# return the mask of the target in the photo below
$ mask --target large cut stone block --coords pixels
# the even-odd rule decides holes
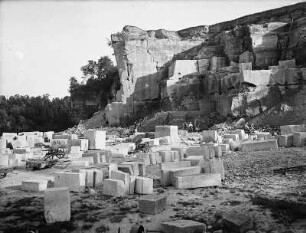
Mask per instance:
[[[192,166],[194,167],[177,168],[172,168],[170,171],[170,180],[172,184],[173,185],[174,185],[175,179],[175,177],[182,176],[193,175],[202,173],[201,172],[201,167],[199,166]]]
[[[180,155],[178,151],[172,151],[168,150],[170,151],[159,151],[159,153],[162,159],[162,162],[170,162],[179,161]]]
[[[269,150],[277,150],[278,148],[277,140],[273,139],[269,140],[253,141],[250,141],[242,142],[241,149],[242,151],[247,152],[252,151]]]
[[[67,172],[56,172],[54,176],[54,187],[68,187],[70,191],[74,191],[76,192],[80,191],[83,191],[85,187],[85,175],[81,173]]]
[[[190,146],[186,149],[186,153],[185,153],[187,157],[192,156],[202,156],[204,155],[203,148],[204,147],[198,146]]]
[[[84,136],[86,140],[87,138],[89,143],[88,148],[91,149],[101,149],[101,150],[105,149],[106,135],[106,131],[90,129],[84,132]]]
[[[221,175],[221,176],[222,181],[225,177],[225,171],[224,166],[223,159],[219,158],[214,158],[209,160],[210,166],[210,172],[213,173],[217,173]]]
[[[239,141],[239,137],[240,139],[239,134],[224,134],[224,136],[222,137],[227,138],[232,138],[234,142],[235,141]]]
[[[53,188],[47,189],[44,193],[44,215],[47,223],[70,221],[71,213],[70,195],[69,190],[66,186],[61,188]]]
[[[278,138],[278,146],[283,147],[292,147],[293,145],[293,134],[287,134],[283,135],[279,135]]]
[[[81,151],[87,151],[88,149],[89,142],[88,139],[72,139],[74,140],[69,140],[69,144],[71,147],[74,146],[79,146]]]
[[[221,68],[226,66],[226,64],[225,57],[217,57],[213,56],[211,59],[210,64],[210,70],[215,71],[219,70]]]
[[[48,180],[28,180],[26,181],[22,181],[21,189],[25,191],[32,191],[36,192],[46,190],[48,185]]]
[[[282,135],[288,134],[296,132],[306,132],[306,125],[283,125],[285,126],[280,126],[281,134]]]
[[[161,170],[165,170],[173,168],[184,167],[190,167],[191,165],[190,161],[178,161],[176,162],[165,162],[160,164],[160,168]]]
[[[187,147],[171,147],[171,150],[174,151],[178,151],[180,156],[180,160],[182,160],[184,157],[186,153]]]
[[[251,84],[258,86],[266,86],[270,84],[272,71],[270,70],[244,70],[240,76],[241,78],[241,82],[243,82]]]
[[[175,221],[167,222],[163,222],[162,224],[162,228],[164,233],[196,233],[205,232],[206,228],[205,224],[203,223],[198,222],[190,220],[177,220]]]
[[[72,170],[72,172],[76,172],[83,173],[85,177],[85,186],[88,187],[102,187],[103,183],[103,171],[96,168],[87,168],[85,169],[80,169]]]
[[[218,136],[217,130],[205,130],[201,132],[203,139],[203,141],[206,143],[213,142],[217,142]]]
[[[149,178],[141,177],[136,177],[136,185],[135,189],[136,193],[141,194],[152,194],[153,192],[153,179]]]
[[[302,147],[306,145],[306,132],[295,132],[293,135],[293,146],[298,147]]]
[[[139,159],[147,166],[148,166],[152,163],[151,162],[149,154],[143,153],[142,152],[139,156]]]
[[[246,63],[239,63],[239,72],[241,73],[245,70],[252,70],[252,63],[250,62]]]
[[[68,139],[51,139],[50,142],[52,147],[63,147],[68,148],[69,144],[68,145],[69,141]]]
[[[242,140],[247,139],[247,136],[244,130],[241,130],[237,129],[235,130],[231,130],[227,133],[232,134],[238,134],[239,135],[239,139]]]
[[[199,175],[183,176],[179,177],[175,177],[174,185],[176,188],[183,189],[197,188],[202,187],[221,186],[221,175],[219,174],[197,174]]]
[[[123,180],[109,179],[105,179],[104,182],[103,187],[103,191],[101,192],[105,195],[117,197],[124,196],[126,196],[127,192],[126,193],[126,188],[125,184]]]
[[[192,166],[196,166],[200,163],[199,162],[204,160],[204,157],[202,156],[189,156],[186,158],[182,160],[186,161],[190,161],[191,165]]]
[[[253,224],[252,219],[248,216],[242,214],[234,213],[228,213],[223,216],[223,220],[222,221],[225,229],[229,232],[246,232],[251,229],[253,228]]]
[[[295,68],[296,66],[296,60],[294,59],[290,59],[292,60],[280,60],[279,63],[279,67],[280,69],[291,68]]]
[[[7,140],[5,139],[0,139],[0,151],[4,149],[6,149],[7,144]]]
[[[84,157],[80,158],[73,158],[71,163],[70,166],[74,168],[77,168],[88,167],[93,164],[94,164],[93,162],[93,158],[91,157],[87,157],[83,158]]]
[[[120,164],[118,164],[118,170],[122,171],[131,175],[135,175],[136,176],[140,175],[139,166],[139,162],[124,162]]]
[[[146,214],[151,214],[153,215],[161,213],[166,207],[166,196],[150,195],[143,197],[138,200],[139,211]]]
[[[179,142],[178,126],[168,125],[166,126],[155,126],[155,138],[166,137],[166,136],[170,136],[171,144],[175,144]]]
[[[52,139],[64,139],[73,140],[78,138],[79,137],[75,134],[53,134]]]
[[[8,166],[9,164],[9,155],[0,155],[0,166]]]
[[[105,155],[102,155],[99,151],[95,152],[96,151],[92,151],[84,153],[82,155],[83,158],[93,158],[93,163],[96,164],[104,163],[106,162]]]

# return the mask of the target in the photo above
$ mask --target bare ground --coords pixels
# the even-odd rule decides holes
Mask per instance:
[[[178,190],[173,187],[163,188],[158,183],[159,169],[156,165],[147,167],[148,177],[154,177],[154,194],[167,196],[167,204],[166,209],[162,214],[152,215],[141,214],[138,210],[138,200],[141,195],[131,195],[125,198],[118,198],[103,196],[100,189],[88,190],[82,193],[71,193],[71,201],[71,221],[53,224],[47,224],[44,219],[43,208],[43,193],[21,191],[19,187],[21,180],[42,177],[52,179],[52,174],[59,170],[54,168],[37,171],[27,171],[19,168],[0,181],[0,232],[117,232],[120,226],[120,232],[130,232],[131,227],[136,223],[144,225],[147,230],[159,230],[161,221],[180,219],[189,219],[205,223],[207,227],[207,233],[222,229],[226,232],[222,223],[222,217],[229,213],[245,214],[253,219],[253,228],[251,232],[280,232],[284,233],[295,232],[299,233],[306,232],[306,174],[304,169],[280,174],[273,174],[272,167],[286,167],[306,164],[306,152],[305,148],[287,148],[276,151],[264,151],[248,153],[237,152],[224,156],[224,160],[226,172],[226,177],[221,188],[201,188],[189,190]]]

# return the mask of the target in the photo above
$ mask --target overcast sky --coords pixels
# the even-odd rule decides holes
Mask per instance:
[[[199,25],[208,25],[232,19],[249,14],[301,2],[301,0],[238,0],[234,1],[228,0],[178,1],[82,1],[2,1],[0,3],[0,94],[7,96],[17,94],[34,96],[48,94],[52,97],[62,97],[68,94],[70,76],[81,77],[80,67],[86,64],[88,59],[96,60],[101,56],[108,55],[114,60],[112,49],[106,44],[111,34],[122,30],[125,25],[134,25],[146,30],[163,28],[170,30],[176,30]]]

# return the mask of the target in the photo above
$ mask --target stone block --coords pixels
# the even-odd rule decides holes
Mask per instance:
[[[159,153],[157,152],[149,152],[148,155],[149,153],[150,163],[150,164],[154,165],[158,163],[156,162],[160,160],[156,157],[159,157]]]
[[[169,151],[171,150],[167,151],[166,150],[164,151],[159,151],[160,157],[161,155],[162,162],[174,162],[175,160],[178,161],[177,158],[180,158],[179,152],[177,151]]]
[[[110,163],[108,167],[109,173],[109,177],[111,177],[111,172],[113,171],[117,171],[118,169],[118,164],[116,163]]]
[[[8,166],[9,164],[9,155],[0,155],[0,166]]]
[[[241,149],[242,151],[247,152],[252,151],[269,150],[277,150],[278,148],[277,140],[271,139],[273,140],[268,140],[254,141],[250,141],[242,142]]]
[[[204,157],[202,156],[189,156],[186,158],[182,160],[185,161],[190,161],[192,167],[195,166],[197,166],[198,165],[200,161],[204,161]]]
[[[240,76],[240,81],[244,83],[247,83],[252,84],[256,86],[265,86],[269,85],[271,80],[272,70],[244,70]]]
[[[192,156],[203,156],[204,152],[203,153],[203,148],[200,146],[189,146],[186,150],[185,154],[186,154],[187,157]]]
[[[171,168],[173,169],[169,170],[170,174],[170,181],[172,185],[174,185],[175,179],[175,177],[182,176],[193,175],[200,174],[201,172],[201,167],[199,166],[194,166],[192,167],[175,168]]]
[[[245,51],[245,52],[239,55],[239,63],[253,63],[254,61],[253,53],[248,51]]]
[[[71,146],[70,151],[71,154],[75,154],[79,155],[81,153],[80,146]]]
[[[160,164],[160,168],[161,170],[165,170],[173,168],[184,167],[190,167],[191,165],[190,161],[177,161],[175,162],[165,162]]]
[[[137,176],[131,175],[130,176],[129,186],[129,190],[128,194],[133,195],[135,193],[136,179]]]
[[[52,223],[59,222],[70,221],[71,213],[70,195],[69,190],[66,186],[61,188],[52,188],[45,190],[44,195],[44,215],[47,223]]]
[[[150,155],[145,153],[141,153],[140,155],[139,153],[139,159],[147,166],[151,164]]]
[[[93,158],[91,157],[82,158],[84,157],[80,158],[73,158],[70,165],[68,166],[75,168],[90,167],[88,166],[93,165]]]
[[[246,62],[248,63],[239,63],[239,73],[241,73],[245,70],[252,70],[252,63],[250,62]]]
[[[283,125],[285,126],[280,126],[281,134],[282,135],[288,134],[296,132],[306,132],[306,125]]]
[[[54,147],[61,147],[68,148],[69,144],[68,145],[69,140],[67,139],[51,139],[50,142],[51,146]]]
[[[246,136],[246,134],[244,130],[242,128],[241,130],[237,129],[235,130],[229,130],[228,133],[231,134],[238,134],[239,136],[239,140],[242,140],[247,139]]]
[[[47,189],[48,184],[48,180],[29,180],[25,181],[22,181],[21,189],[25,191],[35,191],[33,192],[43,191]]]
[[[255,132],[255,135],[257,135],[257,139],[267,139],[272,135],[268,132]]]
[[[298,147],[302,147],[306,145],[306,132],[296,132],[294,133],[293,134],[293,146]]]
[[[84,131],[84,135],[85,139],[88,139],[88,148],[91,149],[101,149],[101,150],[105,149],[106,135],[106,131],[91,129]]]
[[[287,134],[285,135],[279,135],[277,139],[278,139],[278,146],[281,147],[292,147],[293,145],[293,134]]]
[[[143,163],[139,163],[139,175],[142,176],[146,176],[146,165]]]
[[[217,57],[213,56],[210,61],[210,70],[212,71],[216,71],[223,67],[227,66],[226,65],[225,57]]]
[[[0,139],[0,150],[6,149],[7,145],[7,140],[5,139]]]
[[[13,159],[9,158],[8,162],[8,166],[10,167],[14,167],[13,168],[18,166],[18,159]]]
[[[166,196],[153,195],[150,195],[143,197],[138,200],[139,211],[142,213],[154,215],[157,214],[162,213],[163,211],[166,207],[166,200],[167,200]]]
[[[72,170],[72,172],[76,172],[83,173],[85,177],[85,186],[88,187],[102,187],[103,183],[103,171],[99,169],[95,168],[88,168],[84,169],[78,169]]]
[[[197,60],[198,64],[198,73],[201,74],[209,70],[210,60],[211,59],[199,59],[201,60]]]
[[[54,131],[48,131],[43,133],[43,138],[47,141],[45,142],[50,142],[50,140],[51,140],[54,133]]]
[[[126,196],[127,192],[126,191],[126,186],[123,180],[111,179],[105,179],[104,181],[102,193],[105,195],[117,197]]]
[[[136,181],[135,192],[139,194],[152,194],[153,192],[153,179],[149,178],[141,177],[136,177]]]
[[[163,137],[155,138],[155,140],[158,140],[158,144],[161,145],[170,145],[171,144],[171,140],[170,136],[165,136],[167,137]]]
[[[222,147],[219,145],[214,147],[215,151],[215,157],[220,158],[222,157]]]
[[[16,154],[25,154],[30,152],[30,148],[28,147],[24,148],[17,148],[13,149],[13,153]]]
[[[112,153],[112,157],[126,157],[129,153],[130,152],[134,151],[136,147],[135,144],[136,143],[121,143],[119,144],[118,144],[108,149],[110,149]]]
[[[107,161],[105,161],[105,156],[103,160],[103,155],[100,154],[100,152],[96,152],[92,151],[91,152],[87,152],[82,154],[82,157],[85,158],[92,158],[93,160],[93,164],[99,164]]]
[[[130,183],[129,185],[131,178],[130,180],[130,175],[127,173],[125,173],[121,171],[112,171],[111,174],[110,179],[117,180],[121,180],[123,181],[125,186],[125,191],[127,195],[129,192]]]
[[[67,172],[58,172],[54,174],[54,187],[58,188],[59,187],[68,187],[70,191],[76,191],[74,192],[83,191],[85,187],[85,175],[81,173]]]
[[[231,213],[231,212],[224,215],[222,221],[223,224],[225,229],[229,232],[236,232],[243,233],[253,228],[253,224],[252,219],[248,216],[241,214],[235,213]]]
[[[128,173],[131,175],[135,175],[136,176],[140,175],[139,168],[139,162],[124,162],[120,164],[118,164],[118,170]]]
[[[229,154],[230,152],[230,145],[227,143],[222,143],[218,145],[221,147],[222,154]]]
[[[232,138],[234,142],[235,141],[239,141],[239,134],[224,134],[223,137],[226,138]]]
[[[155,126],[155,138],[157,138],[169,136],[170,138],[170,142],[171,144],[175,144],[179,142],[178,126],[170,125],[165,125],[161,126]]]
[[[296,66],[296,60],[294,59],[290,59],[292,60],[281,60],[279,61],[279,65],[278,65],[280,69],[293,68],[297,67]]]
[[[222,181],[225,177],[225,172],[223,160],[222,158],[214,158],[209,160],[210,168],[210,172],[215,174],[216,173],[220,174],[221,176]]]
[[[56,133],[52,135],[52,139],[64,139],[73,140],[78,138],[79,137],[75,134],[56,134]]]
[[[197,233],[204,232],[206,231],[206,227],[204,223],[202,223],[190,220],[175,220],[177,221],[163,222],[162,223],[162,229],[164,233]]]
[[[171,147],[171,150],[174,151],[178,151],[180,156],[180,160],[182,160],[184,157],[186,153],[187,148],[185,147]]]
[[[203,140],[206,143],[213,142],[217,142],[218,134],[217,135],[217,130],[203,130],[201,134],[202,134]]]
[[[215,174],[208,174],[204,173],[206,174],[202,174],[187,176],[175,177],[174,185],[176,188],[183,189],[198,188],[202,187],[221,186],[221,175],[217,173]]]
[[[79,146],[81,151],[87,151],[88,149],[89,142],[88,139],[72,139],[74,140],[69,140],[69,142],[68,142],[70,147],[75,146]]]

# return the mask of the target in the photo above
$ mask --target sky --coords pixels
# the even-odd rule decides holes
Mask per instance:
[[[201,25],[208,25],[234,19],[242,16],[254,13],[300,2],[301,0],[199,0],[173,1],[158,0],[152,1],[130,0],[122,1],[118,0],[112,1],[77,0],[73,1],[15,1],[1,0],[0,5],[0,95],[10,96],[16,94],[34,96],[49,94],[51,98],[69,96],[69,78],[73,76],[77,78],[81,77],[80,67],[86,64],[88,60],[96,60],[100,57],[107,55],[115,61],[112,48],[107,45],[111,34],[121,31],[125,25],[133,25],[146,30],[155,29],[179,30],[190,27]]]

